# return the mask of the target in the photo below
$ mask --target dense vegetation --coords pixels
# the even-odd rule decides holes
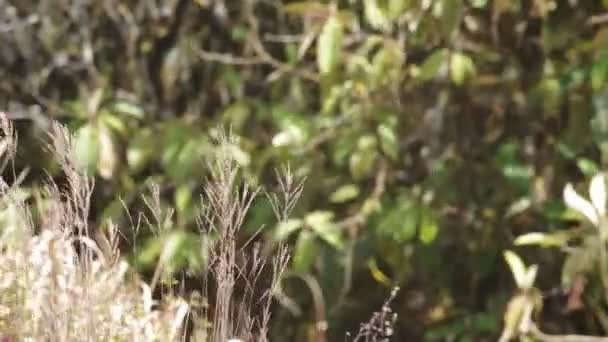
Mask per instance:
[[[188,298],[199,291],[210,267],[212,232],[199,229],[210,199],[209,182],[218,148],[238,164],[238,182],[264,186],[271,193],[285,193],[285,181],[277,182],[276,173],[289,167],[290,185],[305,183],[296,205],[290,196],[253,199],[235,240],[239,247],[249,251],[256,242],[263,254],[282,253],[283,241],[290,245],[291,259],[277,286],[270,284],[276,298],[268,334],[273,341],[343,340],[346,331],[356,332],[385,302],[396,285],[400,290],[390,304],[397,317],[394,340],[496,340],[503,330],[503,314],[518,301],[543,303],[532,330],[538,333],[608,335],[608,293],[601,175],[594,178],[590,203],[578,196],[608,162],[608,0],[368,0],[314,1],[260,0],[88,0],[0,0],[0,107],[14,123],[20,138],[14,168],[5,168],[4,176],[34,209],[43,205],[49,175],[59,188],[71,180],[45,147],[55,119],[74,133],[74,155],[82,171],[96,178],[87,219],[93,232],[119,228],[119,250],[143,279]],[[222,138],[222,127],[229,131],[230,138]],[[276,210],[280,201],[289,211]]]

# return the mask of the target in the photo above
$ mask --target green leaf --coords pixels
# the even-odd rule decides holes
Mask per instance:
[[[587,238],[582,246],[572,249],[566,259],[562,267],[562,272],[561,281],[563,286],[570,287],[578,275],[582,275],[587,274],[595,269],[600,253],[600,245],[595,237],[592,236]]]
[[[438,49],[428,57],[425,60],[420,68],[419,79],[423,81],[427,81],[435,78],[438,74],[442,67],[444,67],[449,55],[448,49]]]
[[[370,175],[373,169],[377,155],[377,151],[375,150],[368,152],[358,150],[351,155],[349,161],[349,166],[350,172],[352,176],[355,180],[360,180]]]
[[[317,247],[314,234],[311,231],[305,230],[299,234],[298,239],[295,246],[293,264],[294,269],[298,272],[305,273],[310,272],[315,259],[317,254]]]
[[[99,139],[99,132],[96,126],[90,123],[83,125],[75,134],[74,149],[75,157],[79,166],[89,175],[94,175],[96,171],[100,148]]]
[[[416,237],[416,233],[419,221],[420,214],[418,206],[410,199],[402,195],[397,201],[394,207],[388,208],[388,210],[383,210],[375,215],[380,217],[376,226],[377,230],[380,235],[391,239],[398,243],[402,243],[410,240]]]
[[[389,31],[391,28],[391,22],[388,16],[387,10],[381,7],[378,0],[364,0],[364,12],[365,18],[368,23],[372,28],[383,31]]]
[[[276,228],[274,235],[274,240],[281,241],[288,237],[303,226],[303,220],[299,219],[289,219],[279,223]]]
[[[201,244],[200,237],[196,234],[180,230],[174,230],[164,239],[159,261],[165,268],[168,273],[171,274],[184,268],[187,268],[193,270],[199,270],[203,265],[203,254],[201,250]]]
[[[475,66],[472,58],[464,54],[460,53],[452,53],[450,63],[450,73],[452,81],[457,85],[461,85],[468,79],[474,76],[475,72]]]
[[[137,131],[135,136],[131,140],[127,148],[126,157],[128,166],[132,172],[139,172],[151,162],[158,153],[157,146],[158,139],[150,128],[142,128]]]
[[[462,13],[463,7],[463,0],[442,0],[436,3],[439,8],[441,24],[441,27],[443,35],[446,39],[451,39],[456,32],[461,20]]]
[[[336,16],[330,16],[325,23],[317,42],[317,62],[319,70],[321,74],[328,74],[335,70],[341,59],[343,32],[342,24]]]
[[[420,228],[419,237],[421,242],[428,245],[435,241],[439,231],[439,226],[436,218],[433,213],[430,209],[422,210],[422,216],[420,222]]]
[[[186,183],[177,187],[174,194],[174,198],[175,208],[178,214],[185,214],[191,208],[192,204],[192,189]]]
[[[145,112],[142,107],[131,102],[124,100],[117,100],[112,104],[111,109],[114,112],[124,114],[140,120],[145,118]]]
[[[590,159],[586,158],[578,158],[577,161],[577,165],[579,169],[585,176],[590,177],[596,175],[600,170],[599,165],[594,161]]]
[[[595,91],[599,90],[605,85],[608,80],[608,57],[608,52],[603,59],[593,64],[591,68],[591,85],[593,90]]]
[[[378,135],[380,139],[380,145],[383,151],[391,160],[395,161],[398,159],[399,147],[399,139],[395,128],[390,126],[386,124],[380,124],[377,129]]]
[[[349,185],[344,185],[339,188],[330,195],[330,202],[335,203],[343,203],[351,200],[357,197],[360,192],[359,187],[355,184],[347,184]]]
[[[334,213],[330,211],[314,211],[307,215],[304,220],[305,224],[309,227],[323,240],[335,248],[340,250],[345,246],[342,238],[342,232],[339,226],[333,222]]]

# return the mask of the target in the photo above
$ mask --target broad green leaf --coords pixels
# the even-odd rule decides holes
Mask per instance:
[[[169,275],[181,269],[186,268],[193,270],[200,270],[200,268],[204,266],[203,261],[204,254],[201,248],[201,242],[198,235],[181,230],[172,231],[164,238],[162,250],[158,261],[163,264]]]
[[[391,160],[395,161],[398,159],[399,147],[399,139],[397,133],[394,128],[386,124],[380,124],[377,129],[378,135],[380,139],[380,145],[383,151]]]
[[[129,168],[134,172],[139,172],[149,164],[159,153],[157,148],[158,139],[150,128],[143,128],[138,130],[135,136],[130,141],[126,153],[126,157]]]
[[[178,214],[185,214],[189,209],[192,205],[192,200],[193,198],[192,193],[192,189],[187,184],[183,184],[179,186],[175,189],[174,198],[175,208]]]
[[[97,126],[90,123],[83,125],[75,134],[74,147],[75,156],[79,166],[90,175],[94,175],[95,173],[100,152],[99,133]]]
[[[605,85],[608,80],[608,57],[608,53],[605,53],[606,57],[599,61],[594,64],[591,69],[591,74],[590,76],[592,89],[595,91],[599,90]]]
[[[373,169],[377,155],[377,151],[375,150],[367,152],[358,150],[351,154],[349,161],[349,166],[351,175],[355,180],[359,180],[364,178],[370,175]]]
[[[579,169],[585,176],[590,177],[597,174],[600,170],[600,168],[596,162],[590,159],[586,158],[578,158],[576,161],[577,165]]]
[[[341,60],[342,49],[343,29],[341,22],[336,16],[330,16],[325,23],[318,39],[317,44],[317,64],[321,74],[328,74],[335,70]]]
[[[343,203],[351,200],[357,197],[360,192],[359,187],[355,184],[347,184],[349,185],[344,185],[340,187],[330,195],[330,202],[335,203]]]
[[[294,251],[293,264],[294,269],[298,272],[306,273],[310,272],[313,264],[317,255],[317,247],[314,234],[310,231],[304,229],[299,235],[295,247]]]
[[[330,211],[314,211],[307,215],[304,220],[305,224],[309,227],[323,240],[332,246],[337,249],[343,249],[344,243],[342,236],[342,232],[339,226],[333,221],[334,217],[334,213]]]
[[[300,219],[289,219],[278,224],[274,234],[274,240],[281,241],[288,237],[303,226],[303,221]]]
[[[449,54],[448,49],[438,49],[428,57],[425,60],[420,68],[419,79],[423,81],[427,81],[435,78],[438,74],[442,67],[445,67]]]
[[[142,107],[138,105],[128,101],[124,100],[117,100],[112,104],[111,108],[113,112],[115,112],[127,115],[140,120],[145,118],[145,113]]]
[[[429,244],[433,243],[436,239],[439,231],[439,226],[436,218],[433,213],[430,209],[426,209],[422,211],[420,222],[420,228],[419,237],[421,242],[425,244]]]
[[[99,117],[99,123],[103,125],[122,136],[126,136],[130,133],[125,119],[110,112],[106,110],[101,110]]]
[[[417,228],[419,223],[420,213],[419,207],[404,195],[397,200],[393,207],[389,207],[374,215],[379,217],[376,228],[380,236],[387,237],[399,243],[402,243],[410,240],[416,237]]]

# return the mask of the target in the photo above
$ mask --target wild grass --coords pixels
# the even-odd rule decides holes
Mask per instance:
[[[289,262],[289,250],[282,242],[269,248],[254,241],[263,227],[249,241],[239,242],[240,233],[251,205],[258,196],[265,194],[279,222],[287,220],[303,190],[303,181],[296,179],[289,168],[278,174],[278,191],[270,194],[259,187],[252,187],[242,180],[238,164],[229,153],[231,145],[238,142],[231,136],[221,132],[218,136],[216,154],[209,164],[210,174],[203,189],[198,224],[203,243],[200,250],[207,253],[207,266],[202,274],[201,291],[188,297],[176,295],[170,286],[163,286],[165,271],[160,261],[149,284],[143,281],[127,264],[118,247],[123,237],[119,228],[110,222],[103,231],[88,224],[95,181],[78,166],[73,138],[66,128],[56,123],[51,126],[49,149],[59,164],[66,180],[65,185],[58,185],[49,178],[35,202],[20,183],[25,174],[17,174],[12,167],[17,148],[17,135],[6,115],[0,112],[0,172],[11,177],[0,177],[0,340],[5,341],[235,341],[268,342],[273,300],[279,292],[280,280]],[[376,327],[386,332],[389,313],[388,303],[378,317],[374,316],[368,325],[363,326],[355,340],[376,340]],[[145,201],[153,217],[145,222],[155,222],[165,230],[172,214],[161,211],[159,193],[153,190],[153,198]]]
[[[280,243],[277,254],[269,254],[253,243],[237,244],[237,237],[252,202],[262,192],[261,188],[252,188],[240,180],[238,165],[229,155],[228,146],[236,141],[224,133],[218,138],[217,155],[210,164],[211,174],[207,180],[198,222],[201,234],[212,237],[214,242],[209,251],[208,265],[202,286],[205,304],[197,313],[192,304],[170,293],[164,293],[160,301],[152,296],[164,270],[160,262],[150,285],[141,280],[123,259],[118,248],[120,237],[118,228],[111,223],[103,233],[89,225],[89,216],[95,180],[81,170],[75,157],[73,138],[64,126],[52,124],[49,149],[61,167],[67,181],[64,187],[49,180],[44,187],[43,196],[32,205],[19,183],[20,175],[13,175],[14,183],[10,184],[2,177],[0,182],[0,338],[13,340],[86,341],[170,341],[187,339],[201,341],[267,341],[273,294],[290,259],[287,247]],[[302,190],[302,182],[297,182],[288,170],[279,181],[281,195],[267,194],[278,220],[286,220]],[[4,113],[0,113],[0,122],[3,174],[9,174],[17,146],[15,130]],[[160,208],[150,205],[156,218],[160,220]],[[194,328],[188,332],[188,320]]]
[[[4,340],[59,341],[167,341],[181,339],[188,306],[185,301],[177,298],[168,298],[158,306],[154,299],[150,288],[131,273],[127,264],[121,257],[117,246],[118,236],[116,227],[111,224],[105,237],[109,247],[103,249],[94,241],[88,219],[94,182],[76,166],[73,152],[74,146],[70,135],[64,127],[57,124],[52,127],[50,147],[67,178],[67,185],[62,188],[49,180],[44,188],[43,207],[35,207],[27,201],[19,182],[8,184],[4,177],[0,180],[0,335]],[[15,154],[17,141],[15,130],[4,114],[0,114],[2,164],[6,172]]]

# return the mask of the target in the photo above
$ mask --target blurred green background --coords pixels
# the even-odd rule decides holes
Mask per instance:
[[[219,0],[0,0],[0,108],[15,120],[19,133],[18,168],[31,167],[24,185],[33,199],[48,171],[60,183],[62,178],[43,145],[50,118],[66,124],[75,134],[80,163],[97,178],[91,219],[101,230],[109,218],[121,225],[124,237],[123,252],[140,272],[149,277],[160,254],[160,239],[174,239],[179,246],[167,266],[187,289],[195,288],[204,266],[195,219],[207,170],[205,161],[215,147],[211,140],[222,125],[238,138],[231,151],[249,182],[276,189],[275,169],[288,164],[297,177],[306,179],[304,193],[288,223],[276,227],[271,207],[264,201],[255,201],[241,238],[246,241],[263,225],[263,233],[255,238],[271,248],[282,237],[290,243],[293,255],[283,289],[292,306],[277,305],[272,323],[274,340],[309,341],[318,313],[307,278],[320,287],[330,341],[340,341],[380,307],[394,285],[401,288],[392,308],[399,314],[395,341],[492,341],[500,334],[503,309],[516,287],[501,254],[517,235],[532,231],[549,232],[573,226],[560,197],[565,182],[581,183],[608,162],[608,0],[343,0],[339,1]],[[600,321],[607,314],[604,304],[567,312],[561,287],[563,254],[555,250],[517,249],[528,261],[540,264],[538,287],[547,293],[540,323],[550,332],[606,333]],[[158,183],[162,208],[176,208],[168,235],[130,230],[145,205],[139,196]]]

